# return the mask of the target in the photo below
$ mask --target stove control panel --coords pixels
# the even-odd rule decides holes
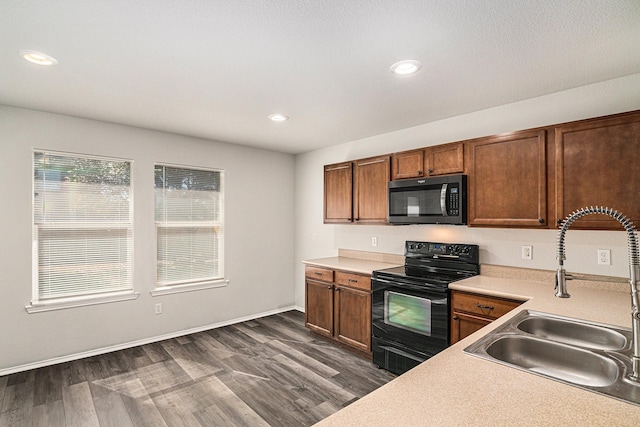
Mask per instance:
[[[465,259],[463,260],[477,263],[479,259],[479,249],[478,245],[466,244],[458,244],[429,242],[413,241],[406,241],[405,246],[405,256],[412,257],[454,259]]]

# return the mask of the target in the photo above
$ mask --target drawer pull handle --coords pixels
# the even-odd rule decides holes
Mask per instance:
[[[477,303],[476,306],[481,309],[493,310],[494,308],[494,306],[481,305],[480,303]]]
[[[318,272],[314,272],[315,275],[322,276],[323,274],[324,273]]]
[[[353,283],[357,283],[358,281],[359,280],[349,278],[348,281]]]

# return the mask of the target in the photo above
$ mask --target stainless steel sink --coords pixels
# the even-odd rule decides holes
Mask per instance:
[[[631,370],[630,353],[631,330],[533,311],[525,310],[463,350],[467,353],[511,367],[635,404],[640,406],[640,386],[627,380],[624,375]]]
[[[486,353],[496,359],[532,372],[541,374],[578,385],[603,387],[613,384],[617,379],[619,372],[618,366],[613,360],[583,349],[529,336],[509,335],[497,339],[486,348]]]
[[[592,324],[556,317],[535,315],[531,315],[519,323],[516,327],[522,331],[544,339],[587,348],[605,350],[621,351],[627,346],[628,341],[625,335],[613,329]]]

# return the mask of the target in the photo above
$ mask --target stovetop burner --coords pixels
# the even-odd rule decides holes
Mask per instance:
[[[405,266],[375,271],[373,277],[393,277],[429,283],[446,287],[449,283],[479,274],[479,249],[477,245],[465,244],[453,244],[428,242],[406,241],[405,246]]]

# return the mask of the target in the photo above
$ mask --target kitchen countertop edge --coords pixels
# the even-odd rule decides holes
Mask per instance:
[[[571,299],[555,299],[553,283],[491,277],[480,275],[450,284],[450,289],[524,301],[522,305],[495,321],[373,392],[320,422],[316,426],[330,426],[437,425],[441,426],[481,424],[502,425],[596,425],[637,426],[640,422],[640,406],[631,404],[463,353],[465,348],[523,310],[529,309],[629,328],[631,323],[629,294],[623,292],[570,286]]]

